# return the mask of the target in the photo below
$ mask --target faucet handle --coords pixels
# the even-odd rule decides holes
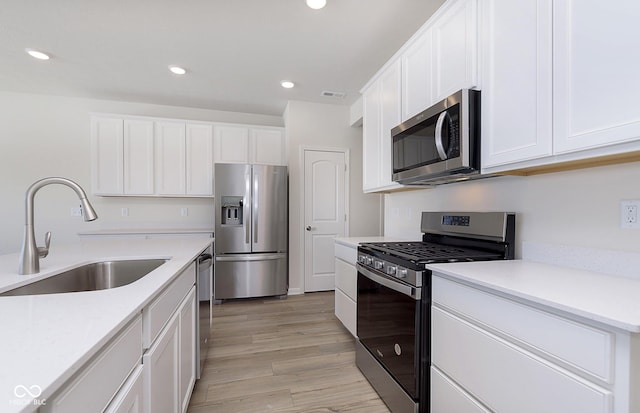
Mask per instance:
[[[51,238],[51,232],[49,231],[45,233],[45,246],[43,247],[38,247],[38,253],[41,258],[45,258],[48,255],[49,251],[50,244]]]

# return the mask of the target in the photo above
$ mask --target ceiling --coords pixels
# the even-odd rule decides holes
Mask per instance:
[[[329,0],[325,9],[313,10],[300,0],[3,0],[0,24],[0,90],[160,104],[281,116],[288,100],[297,100],[349,105],[357,99],[361,87],[429,17],[445,0]],[[25,48],[41,50],[53,56],[49,61],[39,61],[25,54]],[[183,77],[168,72],[169,64],[185,67],[189,72]],[[323,97],[322,91],[345,92],[345,98]],[[286,90],[279,85],[285,79],[295,82],[296,88]]]

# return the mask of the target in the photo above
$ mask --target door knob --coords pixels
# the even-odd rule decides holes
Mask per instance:
[[[314,228],[310,226],[307,226],[306,229],[308,231],[312,231]]]

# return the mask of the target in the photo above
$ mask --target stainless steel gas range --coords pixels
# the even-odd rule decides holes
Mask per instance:
[[[358,246],[357,315],[357,327],[356,364],[393,413],[425,413],[429,411],[429,397],[431,274],[426,265],[436,263],[514,259],[515,214],[499,212],[457,212],[451,213],[423,212],[421,224],[422,240],[414,242],[365,243]]]

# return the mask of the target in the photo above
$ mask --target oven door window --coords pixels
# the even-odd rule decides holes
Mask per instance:
[[[412,398],[417,399],[419,355],[415,349],[419,349],[418,338],[416,334],[420,321],[420,301],[388,288],[373,281],[359,272],[357,282],[358,286],[357,299],[357,334],[360,341],[397,381]]]
[[[457,104],[446,110],[446,116],[442,121],[441,138],[436,136],[436,126],[440,113],[398,134],[393,137],[393,172],[397,173],[415,168],[440,162],[460,156],[459,131],[459,109],[461,105]],[[441,149],[446,155],[443,159],[438,150],[438,143]]]

